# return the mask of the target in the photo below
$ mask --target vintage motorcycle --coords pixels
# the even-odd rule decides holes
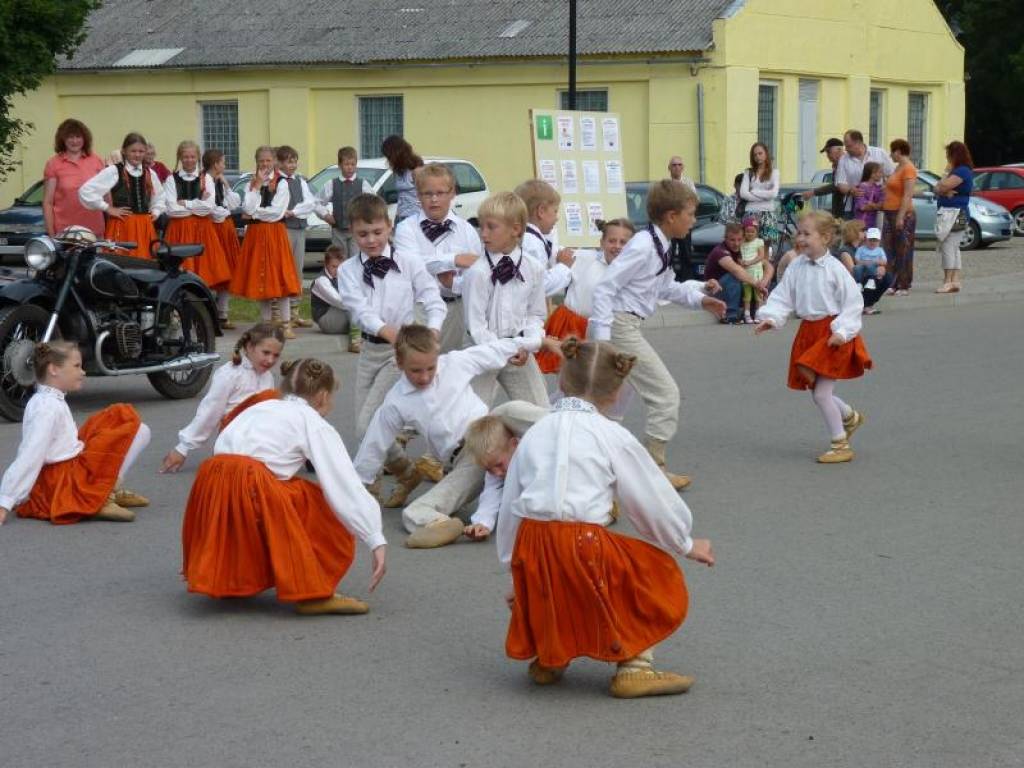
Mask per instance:
[[[76,341],[82,354],[83,366],[89,376],[119,376],[145,374],[159,394],[172,399],[191,398],[203,389],[219,356],[215,351],[215,337],[221,335],[213,295],[199,277],[179,269],[183,260],[202,254],[202,245],[170,246],[159,240],[150,244],[153,261],[117,255],[136,244],[97,240],[87,229],[75,227],[51,237],[36,237],[24,246],[28,275],[19,278],[9,272],[0,277],[0,417],[19,422],[34,386],[33,357],[36,342],[58,339]]]

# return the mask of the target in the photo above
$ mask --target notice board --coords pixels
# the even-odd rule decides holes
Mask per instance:
[[[626,216],[625,175],[622,158],[621,121],[616,113],[539,109],[530,109],[531,136],[536,177],[551,184],[561,194],[561,207],[558,225],[558,245],[573,247],[596,247],[601,239],[596,221]]]

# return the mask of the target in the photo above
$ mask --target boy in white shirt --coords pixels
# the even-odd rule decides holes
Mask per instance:
[[[283,221],[285,225],[300,286],[299,294],[290,298],[291,326],[307,328],[313,325],[311,320],[300,317],[299,310],[304,262],[307,221],[308,216],[317,209],[317,201],[311,191],[305,178],[296,173],[299,156],[295,149],[285,144],[276,149],[277,163],[281,181],[286,183],[289,193],[289,199]]]
[[[593,293],[592,313],[588,325],[588,337],[599,340],[610,340],[621,351],[638,357],[629,381],[647,406],[646,448],[678,491],[690,485],[689,477],[668,472],[666,468],[666,446],[677,431],[680,393],[673,376],[652,346],[642,336],[644,321],[655,313],[658,301],[664,299],[692,309],[704,309],[720,319],[725,315],[725,303],[708,295],[721,289],[716,280],[676,282],[671,268],[669,250],[672,238],[685,238],[695,222],[696,197],[681,181],[663,180],[650,185],[647,208],[650,223],[646,230],[637,233],[609,266]]]
[[[546,310],[544,291],[544,266],[523,254],[521,244],[527,221],[527,210],[523,200],[513,193],[505,192],[492,195],[481,205],[478,213],[485,255],[463,275],[463,299],[467,331],[474,345],[501,339],[520,339],[520,350],[500,372],[481,375],[473,386],[488,408],[492,402],[499,382],[511,400],[522,400],[544,406],[548,404],[547,390],[535,357],[528,352],[529,348],[537,349],[542,342]]]
[[[566,248],[556,250],[553,240],[554,231],[559,215],[560,195],[550,184],[538,179],[531,179],[519,185],[514,192],[527,204],[528,221],[522,243],[523,253],[544,267],[544,292],[547,297],[554,296],[566,290],[571,280],[570,268],[573,264],[574,256],[572,249]]]
[[[483,246],[474,227],[452,211],[451,205],[456,193],[455,179],[447,166],[439,163],[429,163],[416,171],[415,178],[417,193],[422,209],[418,214],[402,220],[396,228],[395,249],[403,253],[420,255],[428,272],[438,280],[441,296],[448,308],[440,338],[441,354],[463,347],[465,340],[465,327],[461,295],[463,270],[468,269],[478,260],[483,252]]]
[[[343,246],[331,243],[324,251],[323,271],[315,279],[311,287],[311,311],[314,321],[324,334],[341,334],[347,332],[349,336],[348,352],[359,354],[361,347],[361,331],[353,316],[343,304],[338,288],[338,271],[341,264],[346,258]]]
[[[343,247],[345,255],[350,255],[357,251],[352,238],[346,211],[349,203],[359,194],[373,194],[373,189],[365,179],[357,176],[358,154],[354,147],[346,146],[338,150],[338,165],[340,176],[322,187],[317,197],[319,205],[317,212],[331,227],[332,244]]]

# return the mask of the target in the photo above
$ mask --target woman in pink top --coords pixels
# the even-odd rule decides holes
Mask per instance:
[[[88,210],[79,202],[78,191],[80,187],[104,168],[104,161],[91,151],[93,137],[85,124],[75,119],[66,119],[57,128],[54,144],[56,154],[48,160],[44,169],[44,189],[43,212],[48,234],[53,235],[71,225],[85,226],[100,237],[104,231],[103,211]]]

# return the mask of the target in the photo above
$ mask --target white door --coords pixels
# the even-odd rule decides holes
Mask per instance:
[[[801,182],[809,182],[817,168],[819,161],[818,130],[818,81],[801,79],[799,83],[799,177]]]

